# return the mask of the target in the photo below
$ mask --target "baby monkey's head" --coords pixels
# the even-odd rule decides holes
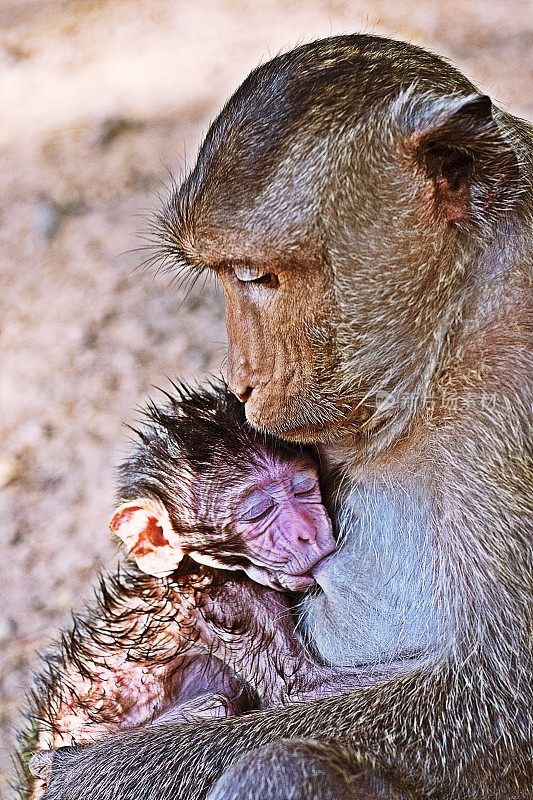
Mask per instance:
[[[199,389],[179,384],[163,406],[149,405],[134,453],[120,466],[119,505],[110,522],[111,530],[118,535],[142,571],[158,576],[171,575],[186,554],[200,563],[231,570],[243,570],[256,582],[282,590],[301,591],[313,585],[312,572],[315,566],[335,549],[330,519],[322,503],[317,470],[310,451],[277,441],[250,428],[245,420],[243,406],[221,382]]]

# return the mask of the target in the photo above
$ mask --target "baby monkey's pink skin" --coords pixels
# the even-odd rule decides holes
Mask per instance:
[[[29,772],[20,787],[23,800],[44,800],[54,751],[57,747],[90,745],[121,730],[146,725],[185,724],[207,718],[229,716],[343,692],[373,680],[371,675],[324,666],[313,661],[296,633],[287,596],[251,582],[243,575],[232,575],[188,562],[189,572],[161,579],[123,568],[103,579],[94,604],[76,616],[70,630],[62,638],[56,650],[47,656],[48,667],[40,675],[28,709],[28,729],[21,744],[26,759],[33,754]]]
[[[263,464],[254,468],[243,485],[237,485],[222,493],[221,502],[215,504],[219,508],[221,526],[234,546],[232,551],[224,552],[224,542],[220,541],[221,555],[207,558],[199,551],[189,553],[197,561],[226,568],[231,567],[231,556],[237,542],[243,543],[240,552],[251,562],[242,568],[255,582],[280,590],[302,591],[315,584],[311,572],[321,560],[334,551],[335,546],[330,519],[323,505],[316,470],[307,459],[288,461],[272,457],[265,459]]]
[[[198,476],[192,488],[188,505],[194,524],[188,525],[188,511],[178,525],[173,523],[165,506],[153,498],[139,498],[120,505],[111,520],[110,527],[124,542],[129,553],[143,572],[157,576],[170,575],[186,554],[199,563],[230,570],[242,569],[257,583],[279,590],[301,591],[310,588],[314,583],[312,572],[319,562],[334,551],[335,545],[330,518],[322,502],[316,469],[311,461],[304,456],[292,459],[268,454],[251,465],[249,472],[228,485],[228,480],[215,484]]]

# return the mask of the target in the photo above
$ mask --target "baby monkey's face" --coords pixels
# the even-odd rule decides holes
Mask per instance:
[[[124,542],[129,552],[143,571],[159,576],[171,574],[186,553],[197,562],[224,569],[243,570],[255,581],[279,590],[302,591],[313,585],[312,571],[320,561],[333,552],[335,546],[330,519],[322,501],[316,468],[311,460],[303,456],[290,458],[266,452],[250,461],[250,469],[235,476],[227,475],[222,464],[216,481],[197,475],[188,497],[187,508],[178,516],[174,509],[172,521],[165,505],[159,500],[143,498],[125,503],[117,509],[110,523],[111,528]]]
[[[199,518],[210,519],[213,525],[212,533],[206,533],[197,544],[189,543],[191,557],[200,562],[229,569],[242,569],[255,581],[273,588],[300,591],[313,585],[312,571],[321,560],[333,552],[335,546],[330,519],[322,501],[316,468],[309,459],[302,457],[291,459],[266,454],[252,464],[247,475],[232,482],[220,483],[217,488],[210,487],[204,498],[197,493]]]
[[[317,472],[312,462],[304,458],[289,461],[278,457],[265,456],[252,466],[246,477],[221,493],[218,524],[227,535],[219,540],[220,551],[211,562],[227,568],[234,561],[255,581],[276,589],[300,591],[313,585],[312,569],[335,549],[330,519],[322,503]]]

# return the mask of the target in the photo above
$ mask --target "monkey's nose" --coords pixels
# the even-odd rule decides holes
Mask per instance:
[[[246,357],[242,355],[234,355],[230,351],[228,361],[228,372],[227,376],[229,389],[242,403],[246,403],[253,391],[252,380],[253,373],[250,365]]]
[[[253,391],[253,387],[247,386],[243,389],[238,388],[233,390],[238,399],[244,404],[245,404],[250,397]]]

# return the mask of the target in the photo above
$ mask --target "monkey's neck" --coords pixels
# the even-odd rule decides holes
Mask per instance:
[[[336,442],[318,445],[319,459],[323,480],[326,486],[334,484],[337,493],[339,484],[357,483],[363,475],[370,479],[376,470],[378,474],[391,469],[394,474],[399,463],[403,464],[407,473],[416,474],[420,467],[420,459],[427,437],[425,426],[411,419],[409,427],[409,435],[401,435],[394,437],[388,442],[382,442],[374,447],[369,446],[369,437],[363,437],[359,431],[348,432]],[[379,430],[369,436],[378,436]]]

